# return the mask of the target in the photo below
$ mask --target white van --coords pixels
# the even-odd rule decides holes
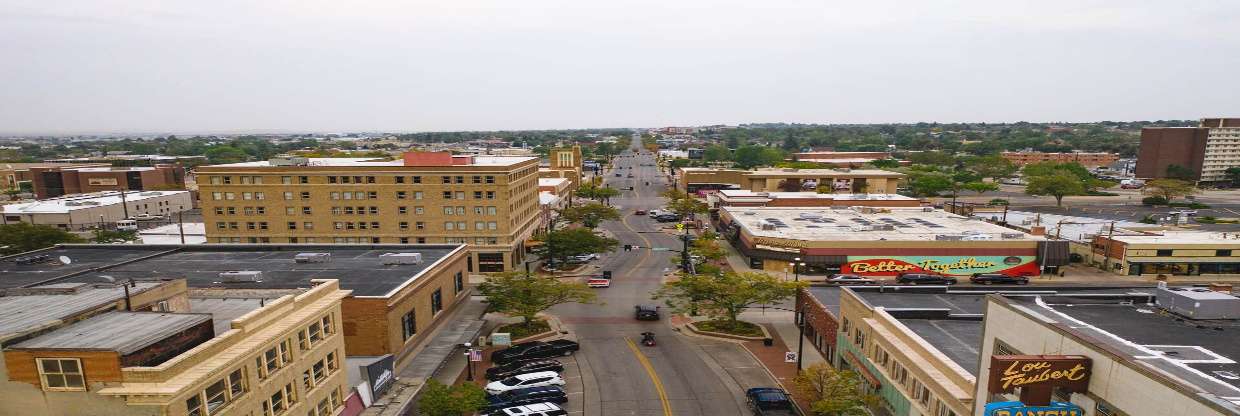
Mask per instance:
[[[120,220],[116,222],[116,229],[119,231],[138,231],[138,225],[136,220],[131,220],[127,219],[125,220]]]

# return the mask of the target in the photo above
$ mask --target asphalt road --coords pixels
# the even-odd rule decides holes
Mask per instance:
[[[660,286],[664,273],[674,267],[670,260],[676,252],[640,249],[629,252],[620,250],[606,255],[597,262],[601,269],[614,272],[611,288],[598,289],[600,304],[590,305],[567,304],[558,306],[551,311],[576,334],[581,345],[577,358],[581,365],[586,397],[584,413],[588,415],[675,415],[696,416],[749,414],[744,406],[742,385],[763,384],[764,373],[755,380],[738,382],[707,353],[729,359],[746,357],[748,353],[735,344],[691,338],[673,331],[666,321],[669,314],[665,311],[662,322],[636,321],[633,313],[635,304],[660,304],[650,299],[651,293]],[[617,158],[616,169],[606,172],[606,183],[615,188],[635,187],[610,202],[621,209],[624,221],[610,221],[601,225],[623,244],[679,249],[680,242],[672,236],[659,232],[658,223],[645,216],[632,215],[634,210],[660,208],[665,202],[658,195],[668,185],[655,166],[639,166],[655,162],[652,154],[636,156],[631,152]],[[647,347],[639,345],[640,334],[647,331],[654,333],[658,346]],[[640,139],[634,138],[634,152],[640,145]],[[614,172],[626,175],[616,179]]]

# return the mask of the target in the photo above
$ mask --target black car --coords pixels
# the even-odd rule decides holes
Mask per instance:
[[[980,273],[971,275],[970,282],[977,284],[1011,284],[1024,285],[1029,283],[1029,278],[1025,276],[1011,276],[999,273]]]
[[[487,406],[483,411],[484,413],[498,410],[509,407],[531,404],[548,402],[559,404],[565,403],[568,399],[565,391],[560,386],[544,386],[542,387],[532,387],[513,390],[496,395],[492,395],[487,398],[488,402]]]
[[[485,376],[487,380],[497,380],[502,379],[516,375],[534,372],[553,371],[558,373],[564,370],[562,363],[554,360],[537,360],[533,361],[516,362],[509,365],[494,367],[487,369]]]
[[[660,214],[653,217],[656,221],[661,222],[671,222],[680,221],[681,219],[680,215],[670,214]]]
[[[514,345],[506,349],[498,351],[492,354],[492,362],[496,364],[501,365],[514,361],[535,358],[547,358],[557,356],[569,356],[579,349],[579,344],[573,341],[560,339],[562,340],[542,341],[533,341]]]
[[[954,277],[935,274],[921,273],[902,273],[897,276],[897,283],[904,284],[932,284],[953,285],[957,283],[957,279]]]
[[[638,320],[649,320],[656,321],[660,319],[659,308],[658,306],[648,305],[635,305],[635,318]]]

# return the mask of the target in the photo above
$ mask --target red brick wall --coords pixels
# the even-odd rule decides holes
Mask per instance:
[[[403,154],[404,166],[453,166],[453,156],[448,152],[408,152]]]
[[[801,298],[796,308],[803,313],[803,319],[807,326],[806,333],[809,340],[813,341],[817,339],[821,339],[821,344],[813,346],[829,361],[833,359],[832,355],[835,350],[836,336],[839,326],[838,319],[816,298],[806,290],[802,290],[799,296]],[[820,337],[811,336],[811,332],[820,335]]]
[[[1190,168],[1200,175],[1203,159],[1208,128],[1144,128],[1142,132],[1135,175],[1140,178],[1161,178],[1166,176],[1167,166],[1174,164]]]

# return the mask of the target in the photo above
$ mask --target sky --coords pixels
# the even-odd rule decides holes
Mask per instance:
[[[766,122],[836,123],[1074,121],[1183,119],[1240,114],[1240,1],[1058,1],[611,0],[293,1],[68,0],[0,1],[0,133],[45,134],[152,132],[192,133],[494,130],[672,126]]]

